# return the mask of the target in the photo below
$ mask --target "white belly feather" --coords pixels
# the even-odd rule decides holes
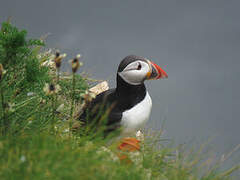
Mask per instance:
[[[135,131],[142,127],[148,120],[149,119],[152,107],[152,101],[147,91],[145,98],[139,103],[135,106],[128,110],[124,112],[123,111],[121,123],[123,127],[123,133],[130,133]]]

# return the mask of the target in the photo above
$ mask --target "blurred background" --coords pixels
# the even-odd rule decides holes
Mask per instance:
[[[158,1],[148,0],[121,0],[81,1],[67,0],[36,1],[28,0],[9,0],[1,2],[0,13],[0,22],[6,21],[11,15],[13,24],[20,28],[28,30],[28,37],[35,38],[48,34],[46,42],[48,48],[56,48],[68,54],[69,59],[78,53],[82,54],[82,59],[84,66],[80,71],[84,71],[90,74],[92,78],[108,80],[111,87],[115,86],[116,71],[119,63],[125,56],[132,54],[143,56],[152,60],[162,67],[169,75],[169,80],[147,81],[146,85],[153,100],[152,116],[147,126],[158,130],[164,124],[165,136],[173,140],[177,144],[191,143],[200,144],[213,136],[212,147],[219,156],[230,151],[240,143],[240,55],[240,10],[240,1],[234,0],[203,0],[199,1],[189,0],[164,0]],[[229,164],[235,164],[240,161],[240,153],[238,152],[229,160]],[[61,70],[70,71],[67,61]]]

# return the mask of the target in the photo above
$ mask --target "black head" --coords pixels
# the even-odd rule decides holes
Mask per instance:
[[[134,55],[130,55],[126,57],[121,61],[121,62],[118,67],[118,72],[122,72],[126,66],[135,61],[139,60],[145,62],[147,62],[147,59],[143,57]]]
[[[141,84],[147,79],[155,79],[166,78],[167,76],[166,72],[163,70],[157,65],[151,61],[141,56],[129,55],[122,60],[118,68],[118,76],[119,76],[127,83],[133,85],[137,85]]]

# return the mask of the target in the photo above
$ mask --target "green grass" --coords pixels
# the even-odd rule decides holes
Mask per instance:
[[[108,154],[103,152],[102,153],[98,153],[101,143],[89,145],[84,144],[79,146],[81,140],[70,138],[63,139],[62,137],[49,136],[49,134],[36,134],[38,135],[25,136],[1,141],[1,167],[0,177],[4,179],[41,179],[45,178],[52,179],[108,179],[120,179],[138,179],[144,175],[139,169],[132,167],[130,171],[128,166],[121,166],[119,162],[114,162],[110,159]]]
[[[109,143],[109,139],[93,138],[82,133],[72,133],[68,131],[70,117],[71,104],[75,105],[73,109],[76,114],[78,107],[85,99],[81,96],[88,87],[88,81],[77,74],[75,75],[76,81],[75,88],[72,87],[72,75],[61,76],[58,83],[61,87],[61,91],[52,95],[46,95],[43,89],[46,83],[50,83],[57,84],[57,79],[55,69],[50,66],[43,66],[43,63],[51,59],[52,54],[44,51],[44,43],[40,40],[28,40],[26,31],[21,31],[7,22],[1,24],[0,41],[0,62],[6,71],[0,81],[0,92],[1,96],[0,111],[0,179],[94,179],[137,179],[182,180],[216,180],[233,179],[232,174],[239,169],[239,164],[224,171],[220,170],[221,165],[225,163],[223,160],[212,159],[211,154],[205,153],[205,145],[195,148],[174,147],[165,142],[161,135],[161,131],[157,132],[146,131],[144,140],[141,145],[141,151],[133,153],[126,153],[132,163],[121,162],[116,154],[121,153],[117,148],[117,142]],[[64,103],[64,107],[57,113],[57,108]]]

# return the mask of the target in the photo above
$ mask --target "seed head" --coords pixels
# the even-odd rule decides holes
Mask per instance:
[[[55,56],[56,56],[57,59],[60,55],[60,53],[61,52],[57,51]]]
[[[80,66],[82,66],[82,63],[79,63],[79,60],[81,56],[79,53],[74,59],[73,58],[71,62],[72,68],[72,72],[75,73],[76,73]]]
[[[62,59],[66,57],[66,56],[65,52],[64,54],[60,54],[60,53],[58,50],[55,55],[54,62],[55,62],[56,68],[60,68],[61,66]]]
[[[47,94],[45,95],[50,95],[57,94],[61,89],[59,85],[55,85],[51,83],[51,84],[46,83],[43,89],[43,91]]]

